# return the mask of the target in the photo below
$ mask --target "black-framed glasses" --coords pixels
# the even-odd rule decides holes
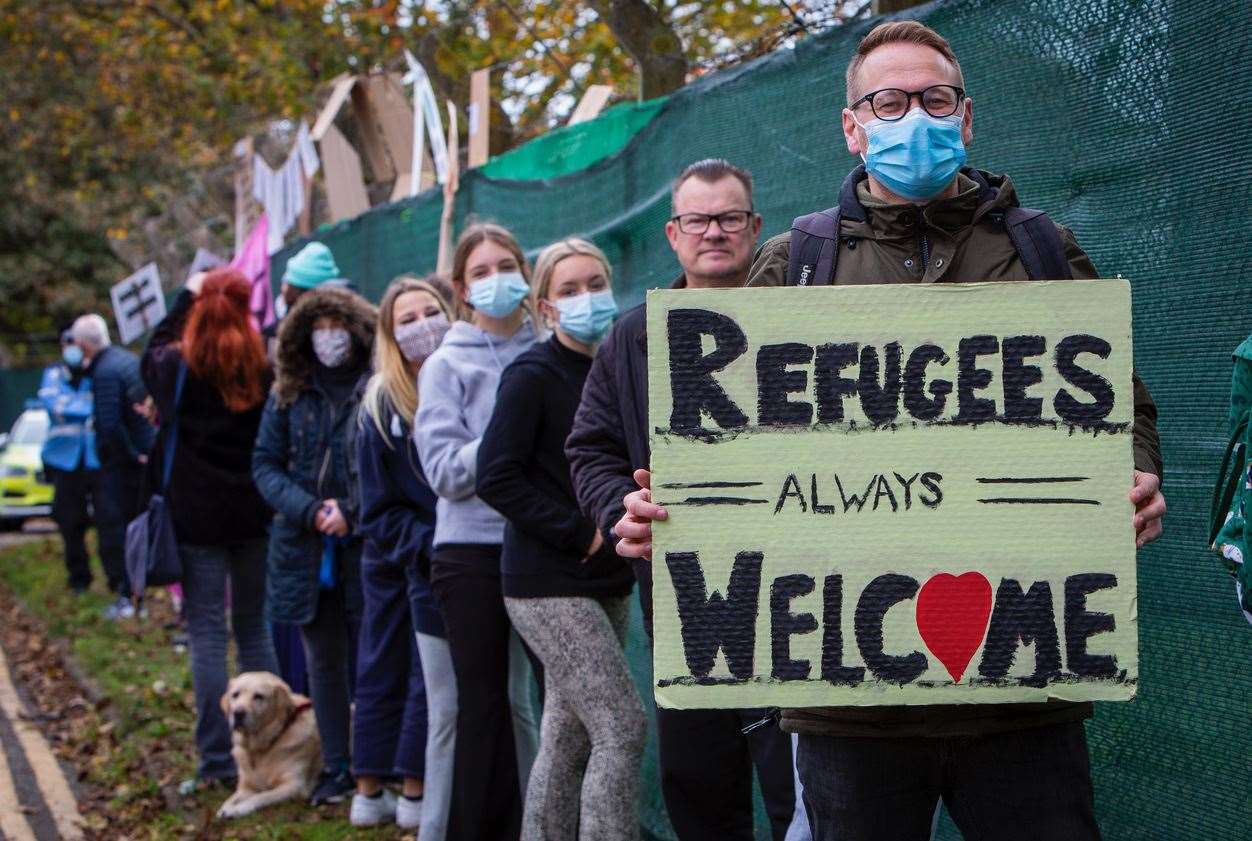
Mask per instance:
[[[871,92],[851,104],[850,109],[854,110],[862,104],[868,102],[876,118],[885,121],[894,121],[903,118],[908,112],[914,97],[919,100],[924,110],[932,117],[939,118],[951,116],[956,112],[966,94],[964,89],[953,85],[934,85],[920,91],[909,91],[893,88],[886,88]]]
[[[754,212],[750,210],[729,210],[718,214],[685,213],[672,216],[670,221],[676,221],[681,232],[687,234],[702,234],[706,232],[711,222],[716,222],[723,233],[735,233],[745,229]]]

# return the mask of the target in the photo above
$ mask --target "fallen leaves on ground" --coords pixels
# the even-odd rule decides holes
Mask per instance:
[[[271,839],[318,841],[364,838],[380,841],[416,840],[394,826],[355,831],[346,821],[348,804],[315,809],[302,802],[287,802],[235,823],[215,820],[215,812],[229,792],[214,788],[183,799],[177,793],[178,784],[195,773],[194,708],[187,655],[172,647],[178,619],[166,590],[148,591],[149,619],[111,623],[101,617],[104,594],[75,597],[66,590],[59,541],[43,540],[0,549],[0,641],[31,715],[62,762],[71,769],[86,837],[91,841],[161,841],[171,839],[205,841],[267,841]]]

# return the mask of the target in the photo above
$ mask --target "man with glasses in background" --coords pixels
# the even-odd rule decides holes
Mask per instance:
[[[916,21],[894,21],[877,26],[860,43],[847,69],[842,126],[847,149],[864,160],[844,181],[835,207],[797,219],[791,231],[766,242],[750,271],[749,286],[1007,281],[1100,277],[1071,232],[1040,212],[1020,208],[1010,178],[965,167],[966,145],[972,140],[973,110],[956,56],[944,37]],[[1093,713],[1091,703],[1046,703],[841,707],[783,710],[783,729],[800,734],[797,761],[814,838],[824,841],[916,841],[929,837],[936,799],[941,798],[966,839],[1038,839],[1042,841],[1090,841],[1098,838],[1083,721]],[[1134,400],[1132,526],[1139,548],[1160,536],[1165,503],[1159,488],[1163,467],[1152,399],[1136,375]],[[651,555],[651,521],[666,514],[650,500],[647,474],[624,502],[625,514],[616,527],[619,555],[644,558]]]
[[[775,841],[809,838],[802,813],[789,835],[796,808],[791,742],[771,719],[744,734],[743,729],[769,718],[763,710],[656,710],[662,790],[670,820],[680,840],[753,839],[752,772],[755,765]],[[566,448],[576,493],[582,511],[596,522],[606,542],[617,543],[613,528],[623,515],[623,498],[637,487],[635,474],[646,474],[650,459],[647,425],[646,309],[641,305],[623,314],[599,349],[591,367]],[[672,214],[664,230],[683,270],[671,288],[739,288],[745,283],[762,222],[753,209],[751,174],[720,159],[707,159],[688,166],[672,184]],[[652,617],[651,563],[635,554],[640,600],[649,637]]]

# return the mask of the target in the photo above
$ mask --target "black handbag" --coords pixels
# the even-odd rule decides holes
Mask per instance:
[[[173,524],[165,497],[171,477],[177,438],[177,413],[187,373],[186,363],[180,361],[175,390],[174,416],[168,420],[169,426],[163,450],[162,481],[158,492],[152,495],[146,509],[127,525],[125,545],[125,563],[132,591],[139,596],[147,586],[162,586],[177,583],[182,579],[183,571]]]

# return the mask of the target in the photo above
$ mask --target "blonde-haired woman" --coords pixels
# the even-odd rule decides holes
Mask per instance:
[[[365,540],[361,568],[364,613],[358,645],[352,757],[357,788],[349,815],[354,827],[394,822],[403,828],[421,828],[424,841],[443,841],[450,790],[455,732],[455,692],[442,621],[429,586],[430,557],[434,531],[436,496],[427,483],[410,433],[418,402],[416,375],[447,334],[452,320],[451,293],[444,282],[434,277],[423,280],[403,275],[392,283],[382,298],[375,340],[375,369],[361,403],[355,449],[361,533]],[[383,787],[383,780],[394,776],[404,780],[400,798]]]
[[[542,662],[546,690],[540,750],[530,775],[521,837],[549,841],[573,841],[577,838],[638,839],[637,795],[640,763],[646,729],[644,713],[623,652],[633,575],[629,566],[616,556],[613,545],[577,507],[564,448],[596,347],[610,327],[617,311],[610,286],[611,269],[601,250],[581,239],[567,239],[548,246],[540,255],[535,268],[534,311],[552,328],[553,337],[522,354],[503,374],[495,411],[478,449],[478,494],[507,518],[502,561],[503,590],[507,612],[516,628]]]
[[[529,291],[529,269],[516,239],[499,225],[475,224],[463,232],[454,251],[452,278],[455,294],[469,314],[469,320],[455,323],[444,342],[422,368],[419,378],[420,399],[414,432],[421,461],[438,499],[431,581],[443,615],[456,678],[458,705],[455,770],[448,836],[463,841],[518,838],[521,816],[521,792],[537,740],[535,716],[525,695],[530,673],[505,611],[501,592],[500,561],[505,519],[476,495],[477,455],[481,435],[495,407],[497,387],[504,368],[535,343],[536,331],[522,304]]]

